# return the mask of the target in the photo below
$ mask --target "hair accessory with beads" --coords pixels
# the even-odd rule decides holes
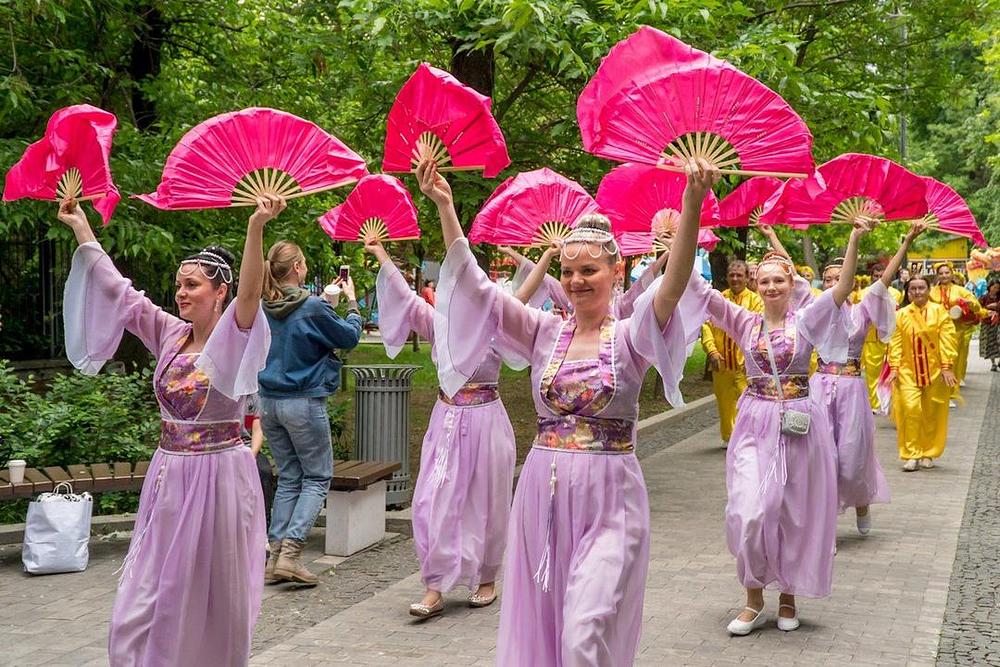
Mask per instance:
[[[226,260],[218,254],[207,249],[202,250],[194,256],[181,262],[180,273],[185,276],[192,274],[197,267],[207,279],[214,280],[221,275],[223,282],[227,284],[232,284],[233,280],[232,268]],[[185,266],[191,267],[185,270]]]

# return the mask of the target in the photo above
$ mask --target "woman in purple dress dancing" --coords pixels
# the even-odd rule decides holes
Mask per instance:
[[[225,250],[213,245],[183,261],[177,271],[175,299],[180,318],[163,311],[121,275],[97,241],[81,208],[71,201],[62,205],[58,218],[72,229],[78,241],[65,291],[64,305],[67,357],[82,372],[94,375],[115,352],[125,330],[137,336],[157,361],[152,383],[160,408],[162,433],[144,482],[130,547],[124,562],[110,625],[109,657],[112,667],[196,665],[245,666],[249,658],[251,637],[260,608],[266,540],[263,496],[253,455],[241,438],[244,398],[257,390],[257,374],[264,366],[271,336],[260,305],[263,280],[262,229],[286,206],[283,198],[261,199],[249,220],[240,271],[240,290],[233,300],[233,257]]]

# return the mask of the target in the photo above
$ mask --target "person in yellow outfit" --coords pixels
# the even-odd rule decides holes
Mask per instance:
[[[927,469],[934,467],[934,460],[942,455],[945,446],[949,411],[948,404],[952,388],[958,384],[953,368],[957,357],[957,339],[955,326],[945,307],[929,300],[931,289],[927,277],[919,276],[910,279],[905,287],[905,305],[896,313],[896,328],[888,347],[889,374],[887,380],[892,386],[892,401],[897,424],[897,441],[904,472],[914,471],[919,467]]]
[[[955,400],[958,396],[966,375],[969,351],[973,334],[980,320],[989,313],[980,305],[978,299],[966,288],[954,283],[953,266],[948,262],[942,262],[935,265],[937,280],[935,285],[930,290],[930,300],[943,306],[946,312],[957,306],[965,304],[970,317],[956,319],[954,323],[958,340],[957,348],[958,354],[954,367],[954,372],[958,381],[953,388],[951,396],[951,407],[955,407]]]
[[[723,442],[728,444],[736,418],[738,400],[747,386],[747,380],[744,363],[744,356],[735,342],[719,328],[707,322],[702,329],[702,345],[705,350],[712,373],[713,389],[718,405],[720,420],[720,434]],[[761,297],[747,287],[748,277],[748,268],[745,262],[737,260],[730,263],[727,269],[727,282],[730,287],[722,292],[724,297],[737,305],[754,312],[763,312],[763,302]]]
[[[883,367],[887,348],[887,344],[882,342],[879,338],[875,327],[869,326],[862,350],[862,358],[865,376],[868,390],[869,400],[872,410],[877,413],[883,411],[876,391],[879,377]],[[885,264],[875,264],[871,270],[871,285],[882,279],[885,268]],[[898,306],[902,303],[903,295],[901,291],[890,285],[887,290]]]

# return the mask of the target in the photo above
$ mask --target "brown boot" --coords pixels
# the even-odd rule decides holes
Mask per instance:
[[[273,584],[284,580],[276,576],[274,572],[281,548],[281,540],[269,541],[268,552],[268,556],[265,567],[264,576],[264,580],[265,584]]]
[[[306,543],[288,539],[282,541],[280,554],[275,565],[274,575],[293,582],[308,585],[316,585],[319,581],[318,577],[305,568],[301,561],[301,553]]]

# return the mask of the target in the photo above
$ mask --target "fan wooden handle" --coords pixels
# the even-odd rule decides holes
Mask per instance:
[[[358,182],[358,179],[352,177],[327,186],[322,187],[309,190],[305,190],[283,195],[286,201],[324,192],[343,187]],[[245,196],[232,199],[228,206],[229,208],[244,207],[256,207],[256,202],[250,200]]]
[[[809,174],[793,172],[782,172],[754,170],[723,168],[718,171],[724,175],[755,176],[768,176],[780,178],[808,178]],[[655,165],[658,168],[677,173],[684,173],[684,167],[666,163],[660,162]]]
[[[78,202],[92,201],[104,198],[106,195],[103,193],[97,193],[97,194],[75,197],[71,198]],[[54,201],[61,203],[67,200],[69,198],[59,198],[57,197]]]
[[[437,171],[442,173],[451,172],[472,172],[479,171],[481,172],[485,170],[485,166],[481,165],[472,165],[470,166],[438,166]],[[382,172],[388,174],[416,174],[416,168],[408,170],[389,170]]]

